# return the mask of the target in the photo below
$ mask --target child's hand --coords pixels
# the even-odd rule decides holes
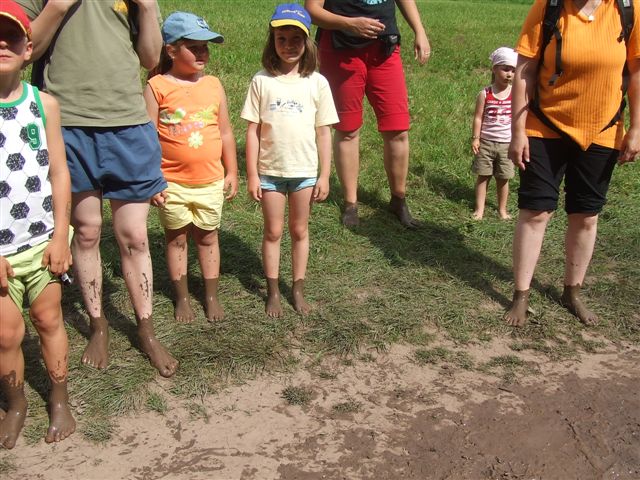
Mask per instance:
[[[260,180],[258,176],[248,177],[248,192],[252,199],[260,203],[262,196],[262,192],[260,184]]]
[[[5,293],[7,292],[9,283],[8,284],[8,279],[14,277],[14,272],[8,260],[4,257],[0,256],[0,292]]]
[[[168,194],[165,189],[163,191],[156,193],[150,200],[151,205],[155,207],[161,208],[165,206],[166,201],[169,195]]]
[[[228,201],[232,200],[236,196],[238,192],[238,179],[237,174],[227,174],[224,180],[224,190],[226,193],[225,199]]]
[[[68,235],[63,235],[55,236],[55,234],[43,252],[42,267],[48,267],[50,272],[55,276],[59,276],[68,271],[72,263],[72,257],[68,240]]]
[[[328,178],[320,177],[317,180],[316,184],[313,189],[312,197],[312,201],[316,202],[320,202],[326,199],[329,193],[329,182]]]
[[[472,150],[474,155],[478,155],[480,146],[480,140],[476,138],[472,139]]]

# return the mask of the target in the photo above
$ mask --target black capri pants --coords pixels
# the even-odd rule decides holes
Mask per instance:
[[[567,214],[579,213],[588,214],[598,214],[606,203],[606,196],[614,168],[617,162],[619,151],[614,149],[592,144],[585,152],[573,141],[567,138],[552,139],[529,137],[530,162],[526,164],[526,169],[520,172],[520,185],[518,191],[518,208],[536,211],[556,211],[561,183],[564,178],[565,208]]]

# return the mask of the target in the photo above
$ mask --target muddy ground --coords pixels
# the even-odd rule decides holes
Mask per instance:
[[[512,381],[499,370],[485,373],[449,364],[420,366],[413,359],[412,348],[397,346],[347,366],[338,360],[330,367],[335,377],[300,369],[294,373],[262,376],[205,399],[199,416],[185,400],[173,400],[164,415],[148,412],[121,419],[111,441],[103,446],[89,443],[78,433],[58,445],[37,444],[29,447],[22,438],[10,455],[18,470],[4,475],[7,480],[112,479],[152,480],[249,479],[315,480],[324,479],[581,479],[640,479],[640,347],[610,344],[598,354],[583,354],[580,358],[560,363],[532,353],[517,353],[528,362]],[[497,340],[490,345],[468,349],[476,365],[496,355],[514,354]],[[313,396],[306,406],[290,405],[281,397],[286,386],[308,387]],[[158,379],[157,389],[168,388],[170,384]]]

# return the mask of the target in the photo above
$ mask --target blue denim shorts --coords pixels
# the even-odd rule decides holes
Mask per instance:
[[[157,132],[153,124],[150,122],[146,124],[120,127],[62,127],[67,159],[72,182],[72,192],[76,193],[97,190],[101,191],[103,198],[126,201],[142,202],[147,200],[157,193],[165,189],[167,185],[160,169],[161,153]]]
[[[295,192],[307,188],[315,186],[317,179],[316,177],[289,178],[264,175],[260,175],[261,189],[267,191],[276,191],[282,193]]]

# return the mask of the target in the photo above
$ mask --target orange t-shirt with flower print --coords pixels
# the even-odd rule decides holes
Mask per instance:
[[[544,53],[544,60],[537,82],[541,109],[550,120],[585,150],[592,144],[619,149],[624,135],[623,119],[609,129],[602,130],[614,117],[620,106],[622,95],[622,73],[625,60],[640,57],[640,1],[633,0],[635,13],[634,26],[628,42],[619,39],[622,31],[620,14],[615,0],[604,0],[594,12],[592,21],[579,11],[572,0],[565,0],[558,24],[562,37],[562,74],[552,87],[547,83],[555,71],[556,40],[553,36]],[[542,40],[542,26],[547,0],[535,0],[523,26],[516,48],[519,54],[529,58],[539,58]],[[559,134],[543,124],[532,111],[528,113],[526,124],[527,135],[535,137],[558,138]]]
[[[223,90],[219,79],[213,76],[204,76],[192,84],[178,83],[173,79],[159,74],[150,79],[148,83],[159,106],[157,125],[162,152],[161,168],[166,181],[191,185],[199,185],[208,184],[224,178],[224,171],[221,159],[222,153],[222,143],[218,120],[218,114]]]

